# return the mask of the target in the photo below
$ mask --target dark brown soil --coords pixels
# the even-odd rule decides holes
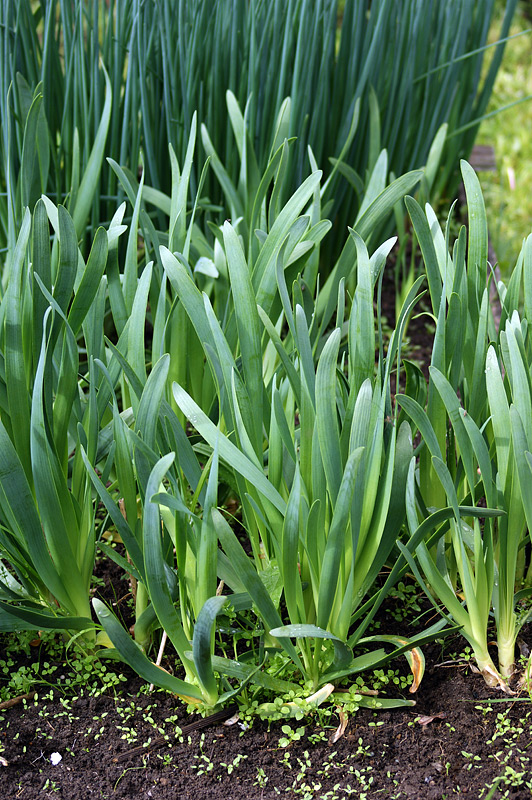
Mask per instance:
[[[433,800],[457,796],[471,799],[486,797],[495,780],[506,776],[492,797],[531,798],[531,707],[526,695],[511,702],[482,704],[482,699],[501,699],[485,687],[483,680],[461,664],[437,666],[438,650],[433,647],[428,659],[430,666],[417,694],[417,707],[376,713],[365,709],[351,715],[345,735],[334,744],[329,741],[339,721],[335,714],[292,723],[293,729],[305,725],[304,737],[285,748],[279,747],[280,723],[274,723],[269,731],[266,723],[256,721],[250,730],[242,731],[238,724],[227,727],[220,724],[175,740],[175,725],[185,726],[191,719],[171,695],[160,692],[145,694],[133,676],[116,693],[95,694],[89,686],[71,702],[41,699],[0,712],[0,739],[7,766],[2,767],[2,797],[28,800],[44,797],[80,800],[87,798],[150,798],[157,800],[237,798],[272,800],[280,794],[305,798],[413,798]],[[164,747],[123,754],[158,737],[163,730],[170,738]],[[59,753],[63,758],[55,767],[51,762],[52,753]],[[424,725],[419,721],[423,716],[439,716]]]
[[[28,655],[7,651],[8,637],[0,637],[0,661],[14,660],[13,669],[38,661],[44,679],[48,669],[58,666],[48,686],[36,686],[39,696],[0,711],[0,743],[2,798],[82,800],[89,798],[173,800],[192,798],[196,800],[272,800],[282,795],[312,800],[332,800],[352,796],[360,800],[377,797],[440,800],[457,795],[471,800],[489,796],[489,789],[503,776],[504,781],[491,797],[526,798],[532,797],[532,706],[526,692],[504,703],[500,694],[487,688],[482,678],[470,671],[464,640],[458,636],[424,647],[427,669],[416,696],[389,683],[387,694],[416,699],[416,707],[375,712],[362,708],[350,715],[344,735],[333,744],[332,738],[340,722],[337,710],[319,711],[305,720],[289,722],[292,729],[305,728],[301,739],[281,748],[282,722],[268,723],[256,719],[250,729],[219,723],[188,733],[187,726],[202,719],[188,714],[183,702],[160,690],[150,694],[137,676],[121,663],[107,662],[108,676],[121,675],[124,681],[104,688],[106,676],[102,673],[77,690],[56,687],[64,666],[42,646],[30,646]],[[430,606],[409,582],[398,587],[379,614],[376,624],[381,633],[413,633],[432,624]],[[98,592],[128,623],[127,581],[117,565],[103,559],[97,564],[101,585]],[[389,664],[395,678],[406,674],[406,659]],[[532,640],[532,625],[523,630],[525,642]],[[62,756],[57,766],[52,763],[52,753]],[[185,735],[176,737],[177,725]]]

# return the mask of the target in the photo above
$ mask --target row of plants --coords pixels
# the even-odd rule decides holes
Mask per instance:
[[[202,124],[197,163],[191,166],[191,187],[196,193],[205,159],[210,156],[214,168],[205,176],[202,195],[206,218],[219,223],[227,212],[235,219],[244,213],[276,148],[287,138],[295,151],[279,184],[279,201],[284,204],[308,173],[308,148],[327,178],[321,190],[336,226],[326,245],[334,259],[343,245],[344,232],[364,206],[367,182],[379,159],[379,180],[426,164],[435,138],[444,154],[436,185],[427,187],[434,197],[455,193],[458,158],[468,156],[487,106],[518,0],[507,1],[497,47],[487,43],[496,0],[459,0],[451,5],[411,0],[323,0],[263,1],[234,0],[229,10],[222,0],[128,2],[124,0],[64,3],[55,0],[1,0],[0,9],[1,116],[4,122],[0,139],[0,247],[13,249],[26,204],[32,207],[42,193],[70,209],[79,235],[110,220],[125,193],[112,170],[97,176],[92,194],[80,177],[97,175],[103,153],[135,173],[143,153],[146,183],[169,195],[172,158],[168,145],[183,164],[196,110]],[[490,56],[489,70],[481,72],[485,53]],[[164,215],[157,215],[158,225],[164,228]],[[232,92],[227,115],[226,92]]]
[[[391,30],[426,32],[435,21],[414,3],[347,3],[337,46],[337,3],[324,2],[314,16],[305,2],[268,7],[257,0],[224,15],[219,3],[182,3],[174,16],[166,3],[156,4],[161,25],[144,25],[148,4],[4,4],[2,36],[5,116],[2,215],[5,244],[0,312],[0,631],[58,630],[98,658],[121,658],[147,680],[208,711],[225,704],[249,684],[256,688],[261,713],[299,714],[325,699],[341,681],[405,653],[418,685],[423,673],[422,644],[459,627],[488,683],[509,691],[516,637],[524,620],[531,581],[528,534],[532,510],[526,491],[532,460],[530,345],[532,238],[527,239],[508,285],[495,285],[503,313],[497,326],[490,305],[486,217],[479,182],[467,162],[461,162],[468,203],[468,225],[456,231],[452,208],[443,227],[432,205],[451,180],[457,154],[468,147],[503,51],[500,45],[481,93],[476,94],[492,2],[460,2],[466,25],[453,29],[456,18],[437,3],[430,6],[442,37],[414,58],[406,37],[402,47],[410,88],[401,108],[416,108],[412,126],[386,110],[390,79],[400,68],[387,66],[382,81],[376,69]],[[377,612],[406,572],[413,573],[442,618],[416,637],[378,635],[370,628]],[[100,600],[92,600],[96,556],[114,560],[129,577],[135,608],[132,634]],[[409,240],[418,243],[424,265],[404,282],[391,335],[382,329],[382,281],[391,251],[400,264]],[[404,356],[405,332],[420,309],[437,323],[428,384],[419,366]],[[293,98],[261,96],[262,57],[274,40]],[[331,112],[306,119],[304,75],[313,76],[319,62],[340,95],[318,81]],[[224,76],[222,53],[241,53],[248,81],[211,88],[212,75]],[[199,42],[210,41],[220,66],[200,81]],[[178,675],[155,664],[155,647],[162,640]],[[325,123],[338,133],[331,172],[323,173],[330,139]],[[168,47],[167,35],[185,30],[195,47]],[[490,618],[497,624],[498,663],[487,652]],[[199,76],[168,96],[174,74]],[[318,47],[293,46],[312,26]],[[501,36],[505,36],[516,2],[509,2]],[[59,107],[49,87],[65,90]],[[393,217],[400,234],[386,240]],[[356,34],[351,63],[347,43]],[[342,68],[350,81],[333,77]]]
[[[530,584],[526,545],[531,508],[525,488],[532,462],[529,430],[532,411],[528,320],[532,239],[526,241],[508,286],[498,285],[503,312],[497,333],[486,286],[487,228],[481,190],[472,168],[462,162],[470,218],[451,247],[450,216],[443,232],[432,209],[406,197],[406,206],[423,253],[424,270],[407,295],[393,334],[385,343],[379,311],[382,276],[393,238],[369,254],[364,238],[364,215],[350,235],[331,277],[314,295],[302,277],[330,224],[320,214],[320,172],[312,174],[281,209],[277,207],[275,170],[270,170],[272,193],[261,201],[258,256],[246,244],[244,221],[218,227],[214,252],[192,264],[187,257],[195,233],[193,214],[175,242],[187,194],[188,169],[175,170],[166,247],[145,214],[145,254],[137,246],[139,228],[130,226],[123,270],[118,267],[118,241],[127,231],[121,206],[107,230],[98,228],[86,262],[80,252],[74,221],[65,209],[43,198],[23,219],[3,300],[0,479],[2,631],[49,628],[79,631],[89,649],[110,646],[144,678],[208,709],[225,702],[250,681],[280,696],[296,689],[295,674],[315,691],[389,660],[382,643],[395,645],[392,655],[407,652],[419,679],[420,644],[439,636],[447,618],[465,636],[487,681],[505,687],[513,669],[516,634],[527,615],[519,611]],[[445,618],[414,640],[368,634],[368,627],[393,585],[411,569]],[[102,630],[92,621],[89,596],[97,548],[125,568],[135,588],[134,640],[102,602],[93,602]],[[400,358],[405,329],[426,281],[436,332],[428,387],[418,366]],[[147,654],[160,629],[169,639],[185,673],[180,679],[155,666]],[[366,213],[381,214],[422,177],[418,171],[380,193]],[[489,615],[497,622],[498,668],[487,651]],[[128,557],[105,544],[109,521],[115,526]],[[241,512],[237,529],[222,508],[229,497],[238,498]],[[141,208],[142,181],[135,194],[125,172],[118,170],[135,208]],[[405,392],[391,397],[390,378],[406,371]],[[224,656],[215,654],[215,630],[225,633]],[[386,566],[389,574],[377,590],[375,581]],[[356,285],[352,298],[345,291],[346,280]],[[271,664],[289,680],[270,675]],[[99,500],[107,515],[96,514]]]

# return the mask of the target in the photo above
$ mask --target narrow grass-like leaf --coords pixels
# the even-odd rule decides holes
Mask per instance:
[[[405,203],[413,224],[416,235],[420,245],[427,275],[430,293],[433,312],[436,316],[439,312],[441,300],[441,279],[436,252],[427,219],[419,205],[414,198],[409,197],[405,197]]]
[[[102,63],[102,70],[104,75],[106,87],[106,97],[99,126],[89,158],[77,194],[76,204],[73,213],[73,220],[78,238],[83,234],[101,170],[111,114],[112,100],[112,92],[110,79]]]
[[[478,178],[473,168],[463,159],[460,163],[467,199],[469,239],[468,246],[468,286],[469,308],[473,320],[477,319],[481,296],[485,285],[488,253],[488,237],[485,206]]]
[[[156,433],[160,407],[165,391],[170,363],[170,355],[164,354],[155,365],[147,380],[139,403],[135,427],[140,433],[143,439],[151,448],[155,449],[156,443]]]
[[[131,366],[144,385],[146,381],[146,367],[144,339],[144,322],[146,314],[146,308],[151,281],[153,265],[151,261],[145,268],[139,281],[134,300],[131,314],[128,341],[128,359]]]

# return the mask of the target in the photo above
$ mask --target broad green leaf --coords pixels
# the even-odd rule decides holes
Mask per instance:
[[[68,321],[73,333],[77,335],[96,295],[106,266],[108,249],[106,231],[100,227],[96,233],[88,260],[80,283],[78,287],[68,313]]]
[[[420,245],[428,281],[431,299],[432,308],[434,315],[438,314],[440,308],[442,289],[440,271],[438,260],[433,240],[427,219],[421,208],[414,198],[409,197],[405,197],[405,203],[413,224],[415,233]]]
[[[468,285],[469,307],[472,318],[476,322],[482,292],[485,284],[488,254],[488,237],[486,215],[483,197],[478,178],[473,168],[463,159],[460,164],[466,194],[468,209],[468,228],[469,232],[468,255]]]
[[[42,630],[85,631],[93,627],[94,623],[91,618],[54,615],[48,612],[13,605],[0,601],[0,608],[2,612],[0,619],[0,632],[12,632],[16,633],[22,630]]]
[[[189,420],[192,425],[214,449],[218,441],[220,456],[247,481],[256,487],[272,505],[284,514],[286,505],[282,498],[270,483],[262,471],[257,468],[229,439],[220,433],[218,428],[214,425],[199,407],[183,389],[174,383],[173,388],[173,393],[177,404]]]
[[[332,640],[335,651],[335,656],[333,665],[335,669],[341,669],[352,661],[352,652],[348,646],[340,639],[329,631],[312,624],[290,624],[270,630],[270,635],[279,638],[287,637],[294,638],[314,638]]]
[[[146,681],[154,684],[193,703],[201,703],[203,698],[201,692],[196,686],[176,678],[150,661],[131,637],[124,629],[116,617],[103,602],[95,598],[92,602],[99,620],[123,660]]]
[[[316,421],[319,441],[328,488],[333,505],[336,501],[342,479],[342,468],[340,444],[336,404],[336,367],[341,336],[340,329],[335,329],[328,339],[320,357],[316,372]]]
[[[143,546],[146,586],[150,599],[163,628],[176,649],[185,668],[190,666],[185,654],[190,647],[171,596],[165,574],[165,560],[163,552],[159,508],[153,498],[158,492],[162,481],[173,462],[176,454],[170,453],[159,460],[152,470],[146,488],[146,501],[144,509],[143,532]]]
[[[289,616],[293,622],[300,622],[304,617],[304,606],[300,575],[299,554],[301,483],[299,468],[297,466],[294,480],[287,505],[282,534],[282,572],[284,596]]]
[[[299,685],[276,677],[266,672],[258,671],[255,667],[245,663],[213,655],[211,658],[211,662],[214,669],[221,674],[234,678],[243,682],[248,680],[252,683],[262,687],[278,694],[287,694],[299,687]]]
[[[262,407],[262,352],[260,334],[260,324],[248,266],[234,228],[227,221],[223,227],[224,242],[234,302],[240,352],[242,357],[243,375],[250,401],[256,412],[254,418],[253,442],[257,455],[262,449],[262,421],[260,411]]]
[[[222,596],[209,597],[202,607],[195,624],[193,638],[193,658],[199,682],[202,688],[205,701],[208,705],[214,705],[218,697],[218,686],[214,674],[211,660],[213,632],[214,624],[217,616],[227,604],[229,598]]]
[[[500,368],[494,348],[489,346],[486,358],[486,384],[491,415],[491,422],[493,429],[497,454],[497,467],[502,488],[506,485],[508,471],[510,467],[509,461],[511,430],[509,407]]]
[[[10,423],[13,434],[14,444],[31,487],[33,483],[29,442],[30,419],[29,396],[26,380],[23,345],[22,314],[23,292],[23,273],[31,227],[31,216],[29,210],[26,210],[12,259],[10,279],[6,297],[4,358],[5,362],[5,376]]]
[[[334,627],[335,621],[330,619],[336,593],[342,587],[341,572],[341,563],[344,553],[353,493],[361,460],[364,452],[364,448],[358,448],[349,457],[343,474],[336,501],[323,557],[319,580],[319,593],[317,607],[317,625],[323,628]]]

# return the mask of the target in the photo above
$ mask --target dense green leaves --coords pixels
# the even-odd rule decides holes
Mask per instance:
[[[427,164],[430,168],[424,188],[440,195],[457,169],[459,155],[468,155],[487,104],[505,44],[498,45],[487,72],[481,69],[494,0],[456,0],[451,11],[441,2],[422,6],[410,0],[379,0],[368,8],[366,0],[352,0],[341,13],[337,0],[265,3],[260,0],[228,6],[223,0],[205,0],[199,8],[185,0],[164,0],[153,7],[136,1],[48,3],[41,13],[34,13],[30,0],[2,0],[0,109],[4,124],[0,141],[2,185],[8,188],[0,216],[0,245],[13,245],[26,203],[32,208],[41,193],[50,193],[58,204],[66,196],[78,237],[83,236],[87,221],[91,227],[111,218],[121,194],[115,175],[101,165],[104,154],[135,174],[144,153],[145,199],[172,195],[170,245],[185,253],[185,209],[188,190],[197,191],[205,158],[210,155],[212,169],[205,178],[205,197],[226,207],[231,219],[254,219],[248,233],[265,228],[253,201],[263,175],[287,139],[294,154],[280,169],[274,206],[281,207],[308,173],[309,159],[329,173],[322,200],[333,204],[340,232],[354,222],[365,238],[364,223],[373,231],[382,212],[372,202],[385,188],[390,171],[397,176]],[[517,0],[508,2],[500,39],[507,35]],[[199,125],[199,161],[192,161],[191,152]],[[343,233],[331,249],[338,255]],[[307,276],[313,286],[314,265]]]

